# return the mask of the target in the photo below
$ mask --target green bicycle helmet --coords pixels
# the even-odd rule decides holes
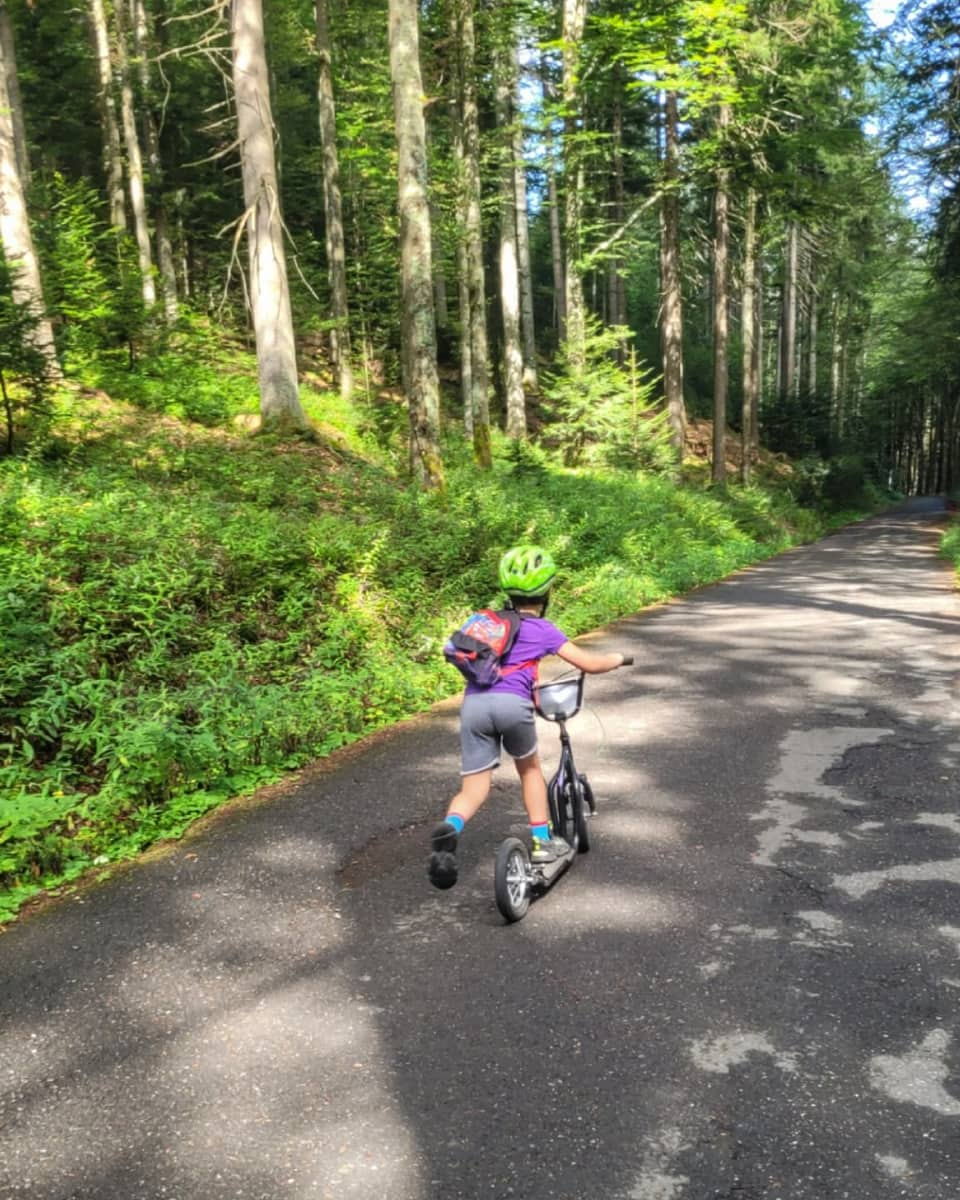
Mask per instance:
[[[557,573],[557,566],[551,555],[540,546],[524,544],[509,549],[503,556],[499,565],[499,584],[508,595],[526,599],[536,599],[546,595]]]

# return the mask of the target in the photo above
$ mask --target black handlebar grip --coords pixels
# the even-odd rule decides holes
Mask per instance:
[[[622,666],[632,666],[634,663],[634,656],[630,655],[624,655],[623,657]]]

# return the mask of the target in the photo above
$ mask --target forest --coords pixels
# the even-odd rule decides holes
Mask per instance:
[[[896,10],[844,0],[428,0],[0,0],[0,920],[34,895],[177,834],[204,812],[454,692],[437,648],[466,605],[492,602],[497,554],[522,535],[551,545],[562,564],[559,612],[578,633],[763,558],[907,495],[960,496],[960,18],[951,0],[907,0]],[[960,561],[957,525],[944,538],[945,553]]]

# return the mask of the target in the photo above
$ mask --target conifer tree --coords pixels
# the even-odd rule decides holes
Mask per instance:
[[[245,206],[242,222],[248,242],[250,299],[256,341],[261,417],[264,427],[303,429],[308,425],[301,406],[280,202],[273,141],[274,133],[264,38],[262,0],[234,0],[231,16],[233,75]]]

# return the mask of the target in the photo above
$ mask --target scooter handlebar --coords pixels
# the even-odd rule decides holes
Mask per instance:
[[[634,665],[634,656],[630,655],[623,655],[623,660],[620,666],[630,666]]]

